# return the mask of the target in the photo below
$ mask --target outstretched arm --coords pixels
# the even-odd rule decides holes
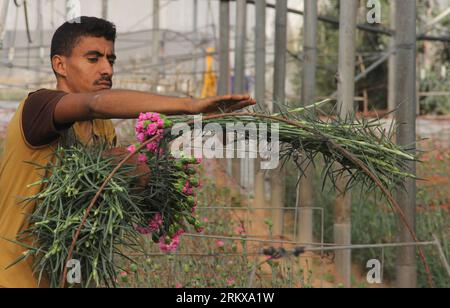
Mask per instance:
[[[137,118],[141,112],[155,112],[168,115],[195,114],[221,112],[219,111],[232,112],[257,103],[248,95],[229,95],[204,99],[182,98],[158,95],[144,92],[125,90],[107,90],[93,93],[75,93],[64,96],[56,106],[54,114],[54,121],[58,125],[95,119],[122,119]]]

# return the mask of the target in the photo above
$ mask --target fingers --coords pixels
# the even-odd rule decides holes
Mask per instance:
[[[226,109],[228,112],[231,111],[239,110],[247,107],[252,106],[256,104],[256,101],[252,99],[249,99],[249,100],[238,102],[227,106]]]
[[[229,102],[236,101],[242,101],[251,99],[251,96],[247,94],[229,94],[227,95],[221,96],[217,98],[217,100],[222,101],[231,101]]]

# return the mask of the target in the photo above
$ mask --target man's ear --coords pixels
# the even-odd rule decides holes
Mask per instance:
[[[64,56],[56,55],[52,57],[52,67],[56,74],[60,76],[65,77],[67,76],[66,65],[66,60]]]

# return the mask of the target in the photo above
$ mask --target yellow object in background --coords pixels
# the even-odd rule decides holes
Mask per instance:
[[[211,47],[207,49],[206,62],[206,68],[204,74],[204,82],[201,97],[203,98],[215,96],[217,95],[217,76],[214,74],[213,69],[213,64],[214,60],[213,58],[213,54],[215,51],[215,49]]]

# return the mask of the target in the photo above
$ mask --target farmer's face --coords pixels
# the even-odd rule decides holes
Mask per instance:
[[[65,63],[65,82],[70,91],[77,93],[84,92],[92,92],[111,89],[112,85],[113,67],[116,57],[114,51],[114,43],[103,38],[91,37],[82,37],[74,47],[70,56],[63,59]]]

